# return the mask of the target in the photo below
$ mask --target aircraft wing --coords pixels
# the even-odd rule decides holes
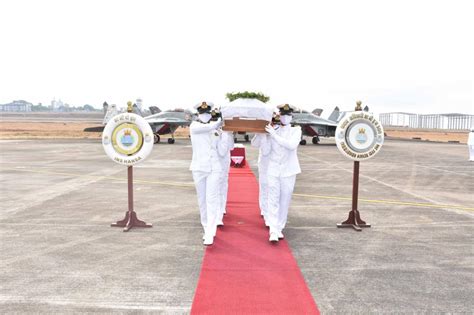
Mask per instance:
[[[103,132],[103,131],[105,127],[106,126],[99,126],[95,127],[88,127],[83,130],[85,132]]]
[[[299,117],[295,114],[292,120],[292,124],[301,125],[313,125],[332,126],[337,127],[337,123],[336,122],[325,119],[312,114],[309,114]]]
[[[172,117],[152,117],[150,116],[145,118],[150,125],[163,124],[183,125],[190,125],[191,121],[182,118]]]

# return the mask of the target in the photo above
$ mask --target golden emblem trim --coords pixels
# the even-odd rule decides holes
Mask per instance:
[[[143,144],[143,135],[141,131],[138,127],[137,125],[130,123],[122,123],[117,126],[113,131],[112,136],[112,144],[115,151],[121,154],[129,156],[134,154],[140,150]],[[126,128],[127,130],[124,131],[124,133],[129,135],[131,134],[131,130],[134,130],[138,136],[138,140],[136,145],[128,150],[124,149],[118,144],[118,140],[117,137],[120,131],[121,131]]]

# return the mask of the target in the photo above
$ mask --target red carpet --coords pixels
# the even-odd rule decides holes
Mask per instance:
[[[258,203],[258,184],[254,175],[248,167],[240,168],[231,168],[229,179],[229,188],[227,208],[227,214],[224,219],[225,226],[218,228],[218,232],[213,245],[206,248],[201,272],[192,307],[191,314],[320,314],[286,241],[282,240],[276,244],[271,244],[268,240],[268,230],[265,226],[260,214]]]

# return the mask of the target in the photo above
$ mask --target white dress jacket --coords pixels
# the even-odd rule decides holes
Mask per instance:
[[[269,152],[268,175],[278,177],[290,177],[302,173],[297,155],[297,149],[301,138],[302,132],[300,127],[283,126],[276,131],[275,135],[271,136],[270,140],[267,145],[271,147],[261,151],[264,153]]]
[[[220,132],[216,130],[217,126],[221,122],[213,122],[206,124],[197,121],[191,122],[190,129],[191,141],[193,150],[192,157],[192,161],[189,169],[192,171],[197,171],[209,173],[212,172],[223,172],[221,159],[223,155],[219,153],[218,146],[220,138]]]

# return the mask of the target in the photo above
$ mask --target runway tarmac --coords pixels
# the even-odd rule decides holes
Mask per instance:
[[[100,111],[92,112],[88,112],[85,111],[81,112],[0,112],[0,121],[5,122],[28,122],[32,123],[37,122],[87,122],[101,124],[103,119],[104,114]]]
[[[113,163],[105,154],[99,140],[5,140],[0,142],[1,157],[0,266],[0,309],[2,313],[129,312],[184,314],[189,313],[201,266],[204,250],[196,196],[189,167],[191,153],[190,140],[181,140],[172,145],[164,143],[156,145],[149,160],[135,167],[135,208],[140,218],[154,225],[152,229],[135,229],[127,233],[108,225],[124,217],[127,206],[126,167]],[[474,308],[473,238],[474,216],[474,162],[468,162],[467,145],[387,140],[378,156],[361,164],[359,207],[362,218],[373,226],[361,232],[336,228],[336,224],[346,219],[351,206],[352,162],[343,157],[332,142],[324,140],[321,145],[299,146],[299,157],[303,173],[298,176],[285,235],[321,313],[471,313]],[[247,145],[247,158],[256,174],[257,151]]]

